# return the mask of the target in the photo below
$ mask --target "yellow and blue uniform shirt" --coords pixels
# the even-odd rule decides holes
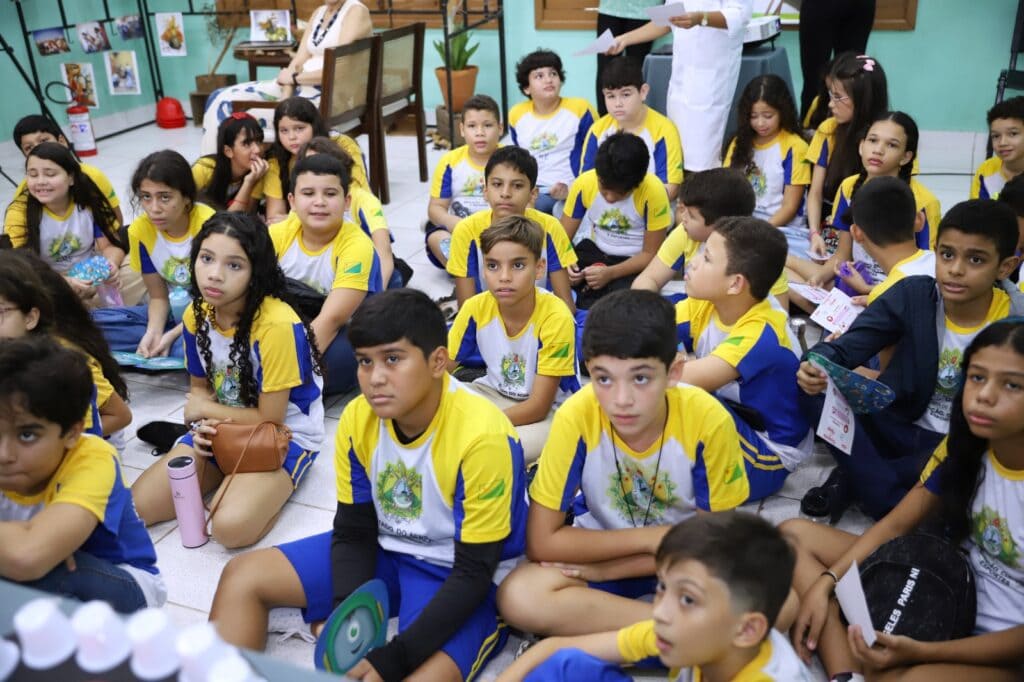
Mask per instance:
[[[936,433],[947,434],[952,411],[953,400],[962,380],[962,361],[964,352],[977,335],[989,324],[1007,317],[1010,311],[1010,299],[1006,292],[997,288],[993,290],[993,297],[984,320],[978,325],[971,327],[963,327],[954,323],[945,313],[941,296],[937,302],[936,319],[944,321],[944,325],[938,332],[939,360],[935,388],[924,412],[914,423],[918,426]]]
[[[809,682],[813,679],[784,634],[772,629],[769,636],[760,644],[757,655],[732,678],[732,682]],[[655,622],[648,619],[619,630],[617,636],[618,652],[626,663],[635,663],[661,654],[656,645]],[[699,682],[704,679],[699,667],[680,670],[670,670],[669,678],[678,682]]]
[[[65,274],[76,264],[92,256],[97,252],[95,241],[106,237],[100,226],[95,220],[90,209],[78,206],[72,201],[63,215],[58,215],[43,207],[40,215],[39,230],[40,256],[56,271]],[[111,229],[117,229],[115,224]]]
[[[368,190],[369,184],[367,178],[364,161],[360,147],[351,137],[340,135],[331,138],[341,150],[345,152],[353,161],[350,190],[356,187]],[[262,181],[262,189],[264,197],[276,199],[287,199],[284,192],[280,178],[280,164],[276,158],[269,158],[268,163],[268,169]],[[293,168],[295,161],[293,156],[289,161],[289,174]]]
[[[650,153],[648,172],[653,174],[664,184],[681,184],[683,180],[683,151],[678,131],[674,123],[667,117],[647,106],[647,113],[643,124],[638,131],[632,131],[645,142]],[[598,148],[605,139],[620,130],[617,120],[611,114],[607,114],[596,121],[588,133],[584,146],[580,172],[591,170],[594,166]]]
[[[521,445],[509,420],[495,405],[445,374],[439,406],[426,430],[409,443],[401,441],[391,420],[378,418],[363,395],[354,399],[345,407],[336,434],[335,455],[338,501],[343,504],[373,503],[377,514],[380,547],[448,568],[454,567],[455,543],[482,544],[503,541],[502,558],[493,580],[497,584],[509,573],[524,551],[526,519],[525,474]]]
[[[990,157],[981,163],[973,175],[969,199],[997,199],[1008,179],[1004,171],[1002,158],[997,157]]]
[[[694,259],[700,253],[703,243],[697,241],[690,237],[681,223],[668,235],[656,254],[657,259],[667,267],[677,272],[685,272],[686,264]],[[785,273],[784,271],[773,285],[769,293],[772,297],[787,293],[789,289]]]
[[[179,287],[187,290],[191,284],[190,261],[192,239],[199,233],[203,225],[214,213],[213,208],[196,202],[191,209],[187,231],[183,236],[176,238],[170,237],[167,233],[156,228],[145,213],[138,216],[130,225],[128,231],[130,247],[129,262],[132,269],[142,274],[159,274],[170,288]]]
[[[655,525],[670,525],[694,515],[697,510],[714,511],[733,508],[747,500],[749,487],[733,418],[716,398],[694,386],[675,386],[666,391],[668,413],[664,433],[644,452],[635,452],[617,436],[598,401],[591,383],[573,395],[556,411],[550,433],[538,462],[538,468],[529,492],[532,502],[563,513],[574,509],[576,527],[605,530]]]
[[[601,195],[596,171],[590,170],[583,173],[572,183],[566,201],[566,212],[573,218],[581,221],[576,235],[591,239],[602,252],[609,255],[630,257],[642,251],[645,233],[665,230],[672,225],[673,215],[664,184],[649,172],[631,194],[619,201],[609,202]]]
[[[784,192],[787,186],[809,186],[811,178],[811,168],[804,162],[807,152],[807,144],[800,136],[788,131],[780,131],[774,139],[765,145],[753,145],[752,155],[753,169],[747,175],[756,196],[756,204],[753,216],[768,221],[782,206]],[[806,227],[806,218],[803,214],[803,201],[788,227]],[[730,167],[736,143],[735,137],[730,144],[723,162],[724,167]]]
[[[508,114],[509,131],[514,145],[527,149],[536,160],[538,165],[537,186],[545,188],[561,183],[570,184],[579,172],[584,142],[597,114],[586,99],[562,97],[557,109],[548,115],[541,115],[536,112],[532,99],[514,105]]]
[[[799,389],[795,378],[799,365],[799,348],[790,335],[787,314],[765,299],[748,309],[732,326],[722,323],[713,303],[688,297],[676,304],[677,336],[688,352],[694,353],[698,359],[710,356],[719,358],[735,369],[739,378],[719,388],[715,393],[720,397],[756,411],[764,421],[765,431],[758,434],[775,456],[758,454],[758,448],[741,441],[745,456],[754,460],[751,464],[777,467],[780,461],[791,472],[810,454],[813,446],[809,424],[799,408]]]
[[[834,139],[838,123],[834,117],[829,117],[820,124],[808,145],[805,161],[812,166],[827,167],[834,151]],[[915,154],[912,164],[912,175],[919,174],[919,156]]]
[[[910,187],[914,196],[917,212],[924,212],[925,220],[922,229],[916,233],[915,240],[919,249],[934,249],[937,228],[942,216],[940,204],[937,197],[913,177],[910,182]],[[829,219],[830,224],[838,230],[849,232],[852,221],[852,196],[859,175],[853,175],[844,179],[837,191],[833,207],[833,212]],[[885,279],[885,273],[878,264],[859,243],[853,242],[853,260],[867,264],[876,283]]]
[[[979,475],[980,484],[971,502],[970,516],[971,520],[970,536],[966,543],[976,582],[977,603],[975,633],[1004,631],[1024,624],[1024,555],[1024,470],[1010,469],[999,462],[990,449],[983,455]],[[946,473],[947,441],[943,439],[922,473],[920,480],[929,491],[940,498],[951,485]]]
[[[27,181],[23,180],[16,188],[13,199],[6,210],[4,220],[4,233],[9,236],[15,249],[22,246],[27,242],[27,204],[28,198]],[[101,193],[106,197],[112,208],[118,208],[120,204],[111,182],[104,173],[94,166],[84,163],[80,164],[82,172],[94,182]]]
[[[269,227],[269,232],[280,266],[287,277],[300,281],[327,297],[333,289],[344,288],[374,293],[383,289],[379,259],[369,237],[357,225],[345,221],[332,241],[317,251],[309,250],[302,241],[303,227],[297,216],[291,215],[284,220]]]
[[[85,357],[93,382],[93,389],[90,399],[90,403],[83,420],[83,428],[85,433],[103,437],[101,418],[99,410],[110,398],[114,392],[113,386],[106,377],[99,362],[92,356],[85,352],[74,343],[62,337],[57,336],[53,337],[65,348],[81,353]]]
[[[319,451],[324,437],[324,420],[322,396],[322,378],[313,371],[312,351],[302,322],[291,306],[276,298],[268,297],[260,304],[250,332],[250,361],[258,393],[270,393],[286,390],[290,393],[283,423],[292,430],[293,441],[306,451]],[[211,323],[213,312],[206,304],[206,332],[210,342],[211,367],[207,367],[196,341],[196,319],[191,305],[183,314],[186,369],[192,377],[208,380],[217,403],[232,407],[256,407],[241,403],[241,387],[239,369],[230,359],[230,350],[236,330],[221,330]]]
[[[886,276],[884,280],[874,286],[868,295],[868,305],[873,302],[886,291],[903,278],[911,276],[924,275],[931,277],[935,277],[935,253],[930,250],[918,249],[914,254],[897,262]]]
[[[535,375],[560,378],[554,404],[558,405],[580,388],[577,372],[575,348],[575,320],[564,301],[547,291],[537,288],[533,312],[521,331],[513,337],[508,336],[496,297],[488,291],[478,294],[467,300],[460,309],[449,331],[448,340],[449,355],[455,362],[473,364],[481,360],[488,373],[475,381],[491,387],[509,399],[521,401],[531,396]]]
[[[84,509],[96,517],[98,525],[78,550],[118,565],[126,565],[152,575],[158,575],[157,558],[151,539],[136,511],[129,489],[124,482],[120,462],[115,448],[100,437],[92,435],[82,435],[74,446],[66,451],[62,461],[42,491],[34,495],[23,495],[0,489],[0,521],[27,520],[47,506],[58,504],[71,504]]]
[[[469,146],[463,145],[444,154],[435,168],[430,191],[430,198],[449,200],[448,214],[466,218],[474,213],[490,208],[484,196],[485,176],[485,168],[474,163],[469,154]]]
[[[468,277],[473,279],[478,293],[486,291],[486,285],[483,280],[484,255],[479,240],[481,233],[493,224],[493,209],[487,208],[459,221],[452,232],[450,254],[446,269],[452,277]],[[528,207],[523,215],[540,226],[545,236],[543,251],[548,273],[559,271],[577,262],[577,257],[570,241],[562,225],[557,218]],[[550,286],[549,282],[541,282],[546,286]]]

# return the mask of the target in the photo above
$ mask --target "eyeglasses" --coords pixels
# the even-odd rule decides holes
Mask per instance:
[[[850,97],[847,95],[840,95],[832,91],[828,92],[829,98],[832,102],[841,103],[847,103],[850,101]]]

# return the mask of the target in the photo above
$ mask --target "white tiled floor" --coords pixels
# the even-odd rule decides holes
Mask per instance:
[[[414,137],[393,137],[387,140],[392,201],[384,210],[395,239],[394,250],[416,270],[411,284],[436,298],[452,291],[450,280],[426,261],[419,224],[425,216],[429,184],[418,182]],[[224,563],[235,553],[212,542],[199,549],[182,548],[175,522],[166,522],[150,529],[169,592],[168,610],[177,622],[185,624],[205,619]],[[327,439],[318,459],[268,536],[257,546],[266,547],[329,529],[335,505],[334,485],[333,434],[347,397],[327,401]],[[154,420],[181,420],[187,384],[184,374],[151,375],[127,373],[134,419],[127,431],[128,440],[123,460],[126,479],[131,483],[154,461],[149,446],[134,437],[138,427]],[[972,169],[983,159],[984,137],[965,133],[922,133],[922,180],[939,198],[946,209],[966,197]],[[199,127],[165,130],[153,126],[99,142],[100,154],[86,160],[104,170],[116,186],[127,221],[135,215],[129,200],[129,180],[135,165],[143,155],[160,148],[178,149],[193,161],[201,135]],[[776,523],[797,515],[799,498],[807,488],[824,480],[830,460],[820,446],[815,458],[790,477],[780,494],[748,507]],[[295,638],[279,643],[274,636],[268,640],[268,653],[311,668],[312,647]],[[9,143],[0,147],[0,167],[19,180],[23,160]],[[861,533],[868,521],[856,512],[848,512],[840,525],[847,530]],[[483,674],[488,679],[509,663],[512,645]],[[0,187],[0,206],[8,203],[14,188],[6,184]],[[442,152],[428,150],[429,167],[433,167]]]

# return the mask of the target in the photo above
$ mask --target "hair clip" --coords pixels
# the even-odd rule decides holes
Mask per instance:
[[[247,112],[233,112],[230,116],[232,119],[237,120],[251,119],[256,120],[253,116]]]
[[[858,55],[856,59],[863,60],[862,68],[866,71],[873,71],[876,63],[874,59],[867,55]]]

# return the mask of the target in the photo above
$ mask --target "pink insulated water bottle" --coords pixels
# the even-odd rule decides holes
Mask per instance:
[[[206,529],[206,517],[194,458],[186,455],[173,458],[167,463],[167,467],[174,507],[182,543],[184,547],[193,548],[204,545],[208,540]]]

